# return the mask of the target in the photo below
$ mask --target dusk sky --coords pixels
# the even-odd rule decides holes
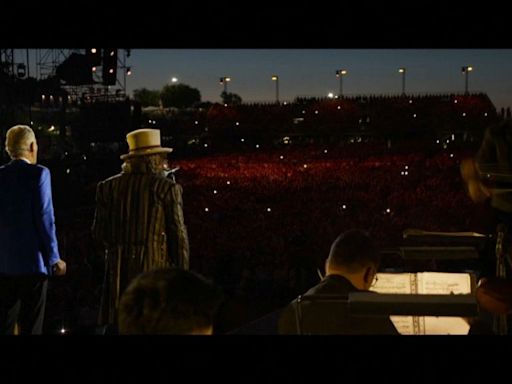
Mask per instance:
[[[159,89],[174,76],[182,83],[200,89],[203,101],[220,101],[220,94],[223,88],[219,81],[221,76],[228,76],[232,78],[227,91],[239,94],[244,101],[273,101],[275,97],[275,83],[270,79],[273,74],[278,74],[280,99],[286,101],[300,95],[315,96],[325,96],[330,92],[338,93],[339,81],[335,74],[336,69],[346,69],[348,73],[343,77],[343,91],[344,95],[359,94],[385,94],[401,92],[402,80],[398,67],[406,67],[406,93],[464,92],[465,75],[461,73],[461,66],[470,65],[474,68],[469,74],[469,91],[481,91],[487,93],[497,108],[512,106],[512,49],[274,49],[133,49],[129,60],[133,73],[127,83],[127,92],[137,88]]]
[[[348,96],[358,94],[397,94],[401,92],[402,78],[397,68],[406,67],[406,93],[429,93],[464,92],[465,75],[461,73],[461,66],[470,65],[474,68],[469,74],[469,92],[481,91],[487,93],[497,108],[512,106],[512,49],[133,49],[126,65],[131,66],[133,73],[127,80],[127,91],[130,95],[136,88],[160,89],[175,76],[181,82],[200,90],[203,101],[219,101],[223,88],[219,81],[221,76],[228,76],[232,78],[227,91],[239,94],[244,101],[275,101],[275,84],[271,79],[272,74],[279,75],[279,92],[281,101],[291,101],[297,96],[327,96],[328,92],[338,93],[339,81],[335,74],[336,69],[346,69],[348,73],[343,78],[343,93]]]

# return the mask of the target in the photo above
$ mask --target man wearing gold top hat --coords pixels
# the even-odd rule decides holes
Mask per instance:
[[[129,153],[122,155],[122,172],[98,183],[96,193],[96,209],[92,230],[94,238],[104,248],[105,266],[105,273],[99,317],[100,324],[117,325],[119,301],[122,293],[132,280],[142,272],[173,266],[184,269],[189,269],[189,253],[188,236],[183,215],[182,187],[173,180],[166,177],[167,154],[171,152],[172,148],[161,147],[160,131],[155,129],[139,129],[127,134]]]

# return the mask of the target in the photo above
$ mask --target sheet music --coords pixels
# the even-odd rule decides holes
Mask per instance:
[[[463,317],[438,317],[424,316],[423,319],[423,324],[424,326],[422,334],[429,335],[467,335],[469,331],[470,326]]]
[[[418,274],[418,292],[425,294],[471,294],[471,279],[470,274],[466,273],[423,272]],[[421,334],[430,335],[463,335],[468,334],[470,327],[468,323],[462,317],[436,317],[426,316],[421,319],[423,325]]]
[[[377,273],[377,282],[369,289],[381,293],[409,294],[414,292],[411,287],[411,273]]]
[[[414,320],[413,316],[390,316],[390,319],[399,333],[403,335],[414,335]]]
[[[413,293],[426,294],[471,294],[471,275],[467,273],[420,272],[416,274],[412,273],[377,273],[378,280],[370,290],[382,293],[411,294]],[[390,316],[390,318],[400,334],[407,335],[421,334],[432,335],[459,335],[468,334],[470,326],[462,317],[440,317],[428,316],[416,318],[417,326],[414,326],[415,317],[411,316]]]
[[[453,273],[431,272],[422,272],[417,274],[418,278],[417,280],[418,284],[418,293],[423,294],[471,294],[471,278],[469,273]]]
[[[377,273],[377,282],[372,286],[371,290],[382,293],[401,294],[410,294],[414,291],[411,285],[411,281],[412,273]],[[414,335],[414,327],[413,316],[390,316],[390,319],[400,334],[405,335]]]

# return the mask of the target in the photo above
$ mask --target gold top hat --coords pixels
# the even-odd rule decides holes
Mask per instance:
[[[119,156],[123,160],[127,158],[138,156],[144,156],[159,153],[168,153],[172,152],[172,148],[161,147],[160,130],[144,128],[133,131],[127,134],[126,138],[129,146],[129,153]]]

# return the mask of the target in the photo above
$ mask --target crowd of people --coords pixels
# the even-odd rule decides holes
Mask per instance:
[[[227,105],[229,104],[216,104],[192,111],[176,113],[166,119],[162,118],[156,119],[150,117],[150,124],[154,124],[166,134],[177,135],[185,133],[205,134],[226,137],[242,135],[263,135],[268,138],[276,134],[295,132],[321,134],[333,136],[361,129],[370,131],[380,136],[406,135],[414,132],[416,136],[432,134],[436,130],[442,130],[449,126],[462,129],[473,129],[496,121],[497,111],[486,94],[445,94],[437,95],[384,97],[380,96],[368,96],[333,98],[301,98],[289,103]]]
[[[287,303],[299,294],[316,285],[323,271],[330,244],[339,234],[352,228],[366,228],[381,249],[401,246],[404,229],[417,228],[432,231],[488,231],[485,206],[472,204],[459,171],[461,160],[475,153],[484,128],[499,118],[486,94],[378,97],[349,97],[326,99],[299,98],[290,104],[218,105],[172,113],[165,119],[148,120],[151,129],[127,135],[130,153],[125,152],[126,143],[88,142],[87,151],[66,146],[59,157],[44,149],[39,162],[51,171],[59,253],[67,263],[67,275],[54,280],[50,275],[46,333],[76,331],[96,324],[108,294],[116,313],[106,310],[108,321],[115,322],[121,293],[138,273],[153,269],[155,265],[189,268],[221,286],[226,295],[215,328],[218,333],[228,332]],[[160,130],[163,144],[175,147],[166,172],[168,179],[163,185],[151,181],[144,187],[138,174],[157,167],[163,173],[164,157],[140,164],[131,157],[146,159],[148,150],[163,155],[172,150],[160,147]],[[170,244],[181,249],[168,264],[158,254]],[[184,228],[180,240],[167,242],[168,233],[158,227]],[[136,229],[147,217],[148,208],[162,223],[144,225],[144,231]],[[135,267],[129,274],[113,262],[127,257]],[[120,237],[138,240],[135,251],[119,242]],[[159,145],[133,147],[145,135]],[[179,194],[164,191],[171,180],[179,182]],[[127,208],[136,197],[140,201],[134,218]],[[179,213],[167,200],[167,195],[173,195],[183,213]],[[397,267],[394,260],[383,259],[382,267]],[[117,253],[131,256],[115,258]],[[145,246],[138,245],[151,238]]]
[[[403,229],[414,228],[437,231],[481,231],[484,208],[473,204],[466,193],[459,172],[459,160],[475,149],[463,146],[444,149],[440,144],[425,152],[426,143],[412,141],[394,145],[390,150],[384,142],[348,143],[341,145],[317,145],[255,150],[242,153],[212,155],[203,157],[171,160],[171,167],[178,168],[174,177],[183,187],[183,209],[188,230],[190,246],[190,268],[213,280],[224,289],[227,299],[222,307],[217,331],[228,331],[284,304],[301,292],[318,282],[317,270],[322,268],[330,244],[339,233],[350,228],[368,228],[381,248],[401,245]],[[54,196],[61,253],[69,266],[69,276],[51,282],[47,318],[48,330],[85,327],[95,322],[100,299],[102,278],[95,273],[100,263],[93,245],[90,230],[94,215],[96,183],[118,172],[120,164],[119,158],[110,161],[88,158],[74,167],[55,167]]]

